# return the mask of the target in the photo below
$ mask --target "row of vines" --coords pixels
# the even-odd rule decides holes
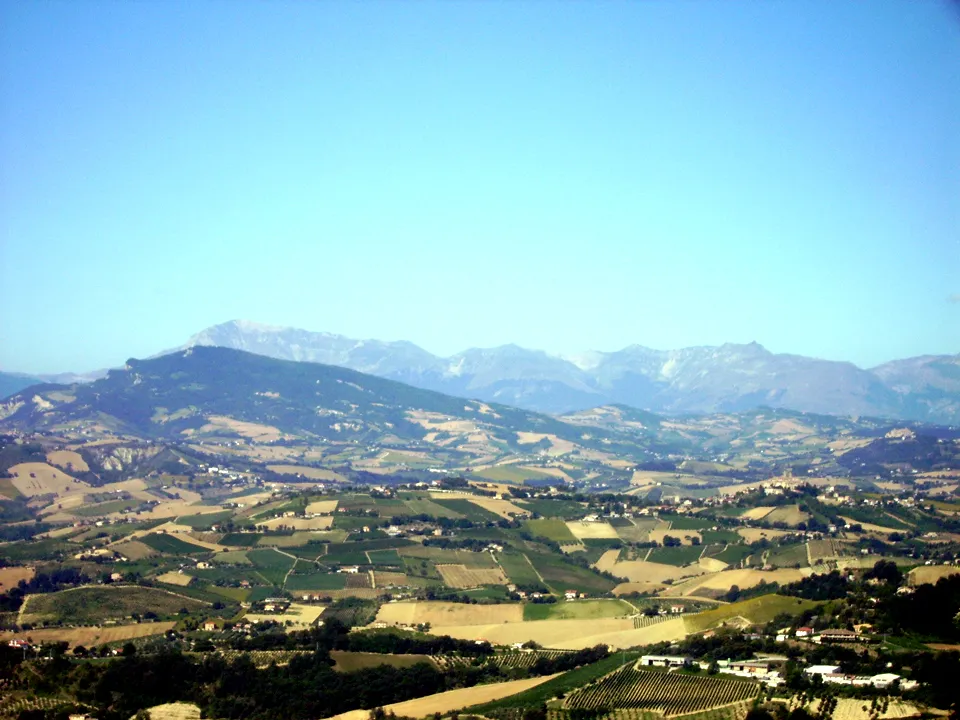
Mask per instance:
[[[562,707],[569,709],[634,708],[656,711],[668,716],[680,715],[704,711],[712,708],[750,699],[758,694],[759,686],[753,682],[672,672],[641,671],[626,667],[569,695]]]

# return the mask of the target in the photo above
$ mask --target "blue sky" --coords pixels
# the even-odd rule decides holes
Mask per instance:
[[[205,326],[235,318],[384,339],[408,339],[438,354],[511,342],[548,351],[613,350],[635,343],[660,348],[756,340],[771,349],[873,365],[897,357],[960,350],[960,9],[945,2],[389,2],[41,2],[0,4],[0,369],[39,372],[94,369],[175,346]]]

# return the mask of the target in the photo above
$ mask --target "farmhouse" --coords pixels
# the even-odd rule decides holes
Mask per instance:
[[[796,637],[807,637],[811,636],[814,632],[812,628],[808,627],[800,627],[796,629],[795,634]]]
[[[809,667],[804,670],[804,673],[808,675],[818,675],[823,676],[840,674],[840,667],[836,665],[815,665]]]
[[[683,666],[692,660],[689,656],[671,656],[645,655],[640,658],[639,663],[640,666],[671,667]]]
[[[828,629],[822,631],[817,635],[812,638],[815,643],[832,642],[853,642],[859,639],[858,633],[844,629]]]

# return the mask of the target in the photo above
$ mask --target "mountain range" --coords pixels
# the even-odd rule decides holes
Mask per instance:
[[[446,358],[434,355],[412,343],[352,339],[341,335],[265,325],[237,319],[208,328],[190,338],[183,347],[212,346],[232,348],[281,359],[336,365],[435,391],[547,413],[561,413],[608,404],[622,404],[668,415],[732,412],[765,406],[832,415],[889,417],[948,424],[960,422],[960,355],[926,356],[894,361],[868,370],[847,362],[830,361],[789,354],[773,354],[757,343],[694,347],[664,351],[633,345],[616,352],[593,352],[569,359],[511,345],[490,349],[470,349]]]

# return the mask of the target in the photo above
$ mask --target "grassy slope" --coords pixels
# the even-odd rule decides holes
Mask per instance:
[[[770,594],[722,606],[686,617],[685,621],[688,631],[697,633],[738,617],[743,617],[755,624],[767,623],[780,613],[798,614],[807,609],[817,606],[818,602],[783,596]]]

